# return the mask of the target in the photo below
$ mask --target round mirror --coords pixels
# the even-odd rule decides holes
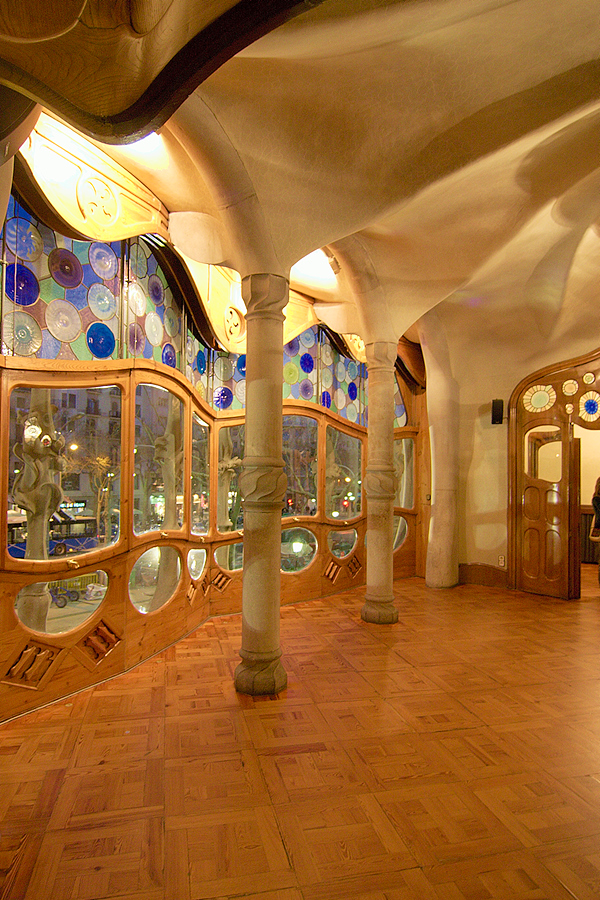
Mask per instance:
[[[191,549],[188,553],[187,561],[189,573],[192,579],[197,580],[200,578],[206,565],[207,553],[206,549],[199,548],[197,549]]]
[[[138,611],[145,614],[159,609],[169,601],[176,589],[180,579],[181,567],[179,554],[174,547],[153,547],[144,552],[137,560],[132,569],[129,580],[129,596],[132,603]]]
[[[297,572],[307,568],[316,556],[317,550],[317,539],[312,532],[304,528],[291,528],[283,531],[281,541],[281,571],[286,572]]]
[[[99,570],[93,573],[72,578],[48,582],[39,582],[27,585],[20,590],[15,601],[15,610],[18,618],[24,625],[38,632],[48,634],[57,634],[72,630],[87,620],[98,608],[107,591],[108,579],[106,572]]]
[[[354,549],[356,545],[358,537],[358,532],[354,529],[349,529],[342,531],[332,531],[328,532],[327,539],[328,546],[331,554],[337,558],[344,558],[350,555]]]

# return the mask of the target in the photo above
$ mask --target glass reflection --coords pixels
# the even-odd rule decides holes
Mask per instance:
[[[13,558],[40,559],[69,554],[80,554],[118,541],[120,520],[121,390],[115,386],[55,389],[18,387],[11,392],[9,434],[10,439],[9,484],[7,519],[8,551]]]
[[[240,571],[243,567],[243,542],[218,547],[215,551],[214,556],[215,560],[222,569],[229,571]]]
[[[15,610],[18,618],[25,625],[40,633],[55,634],[67,632],[77,627],[88,619],[96,610],[103,600],[108,588],[108,577],[106,572],[98,570],[92,574],[49,582],[39,582],[25,586],[17,595],[15,602]]]
[[[414,442],[413,438],[402,438],[394,440],[394,470],[398,482],[395,499],[395,505],[401,507],[408,509],[412,509],[414,502],[414,490],[413,486],[414,476]]]
[[[218,495],[217,502],[217,527],[220,532],[224,532],[241,529],[243,525],[243,511],[241,505],[241,495],[238,484],[238,477],[241,471],[244,449],[244,425],[235,425],[219,429]]]
[[[408,524],[405,518],[398,515],[394,515],[394,528],[393,551],[395,551],[401,547],[405,541],[408,535]]]
[[[189,573],[192,579],[197,580],[201,577],[205,567],[207,558],[207,553],[206,549],[200,548],[195,549],[191,549],[188,553],[187,561]]]
[[[338,558],[344,558],[351,554],[357,544],[358,534],[354,528],[342,531],[330,531],[327,536],[328,547],[332,555]]]
[[[307,568],[316,556],[317,550],[317,540],[315,535],[306,528],[291,528],[283,531],[281,541],[281,571],[286,572],[296,572]]]
[[[193,534],[204,534],[208,532],[209,522],[209,426],[205,423],[194,413],[192,417],[192,451],[191,492],[191,529]]]
[[[183,513],[183,402],[165,389],[154,385],[144,384],[136,387],[134,466],[134,532],[138,534],[160,529],[176,529],[182,527]]]
[[[137,560],[132,569],[129,580],[129,598],[138,611],[145,613],[153,612],[161,607],[169,601],[176,589],[180,579],[181,567],[179,554],[175,548],[167,546],[153,547],[143,553]]]
[[[362,441],[329,425],[326,434],[326,498],[325,511],[327,516],[343,521],[354,518],[361,513],[361,496],[362,474],[361,462],[362,452]]]
[[[318,425],[316,420],[307,416],[283,416],[283,456],[287,481],[287,488],[282,511],[282,516],[316,515],[317,507],[317,463]]]

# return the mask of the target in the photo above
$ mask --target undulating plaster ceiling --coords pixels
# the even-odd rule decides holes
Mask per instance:
[[[197,239],[198,259],[205,251],[207,222],[213,221],[226,262],[244,275],[256,270],[287,274],[295,261],[324,246],[341,267],[337,290],[325,289],[317,295],[317,314],[335,330],[360,333],[367,340],[397,340],[433,308],[446,333],[452,369],[464,375],[465,363],[494,371],[512,365],[512,379],[550,361],[589,351],[600,343],[596,326],[600,206],[600,4],[595,0],[327,0],[314,6],[290,4],[262,24],[263,36],[227,53],[193,85],[187,60],[160,133],[165,164],[137,154],[136,145],[108,149],[159,197],[170,212],[202,213]],[[147,19],[146,44],[131,36],[131,18],[141,4],[111,4],[113,15],[122,17],[112,30],[104,22],[93,65],[89,48],[99,4],[79,2],[78,24],[69,31],[72,59],[80,39],[87,51],[63,72],[60,55],[66,36],[44,40],[44,67],[32,62],[28,80],[9,76],[23,43],[0,38],[0,79],[46,103],[62,90],[66,101],[53,109],[100,140],[106,137],[90,118],[137,105],[151,84],[171,63],[199,30],[190,24],[199,7],[211,21],[234,6],[239,18],[248,4],[156,0],[155,16]],[[104,47],[124,82],[119,104],[108,79],[99,79],[94,68]],[[32,90],[33,77],[49,86],[45,96]],[[127,30],[129,52],[115,56]],[[79,119],[73,109],[85,100],[86,110]],[[27,68],[26,56],[20,53],[19,72]]]

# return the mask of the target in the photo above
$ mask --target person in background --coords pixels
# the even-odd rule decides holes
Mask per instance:
[[[594,515],[590,532],[590,540],[595,541],[600,541],[600,478],[598,478],[595,485],[594,493],[592,499],[592,504],[594,511]]]

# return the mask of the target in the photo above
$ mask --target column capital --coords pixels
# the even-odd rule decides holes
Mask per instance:
[[[368,369],[371,371],[376,368],[393,369],[397,355],[397,341],[375,341],[366,343],[365,348]]]
[[[385,465],[372,464],[367,466],[366,474],[363,485],[368,501],[377,500],[382,500],[393,501],[395,498],[398,482],[394,469]]]
[[[284,276],[265,273],[247,275],[242,280],[242,295],[247,311],[245,317],[247,321],[255,316],[283,319],[283,310],[288,303],[289,295],[289,281]]]
[[[251,505],[256,508],[281,508],[287,487],[287,477],[284,470],[283,460],[266,460],[265,458],[245,457],[243,469],[238,479],[238,483],[242,494],[242,503],[245,509]]]

